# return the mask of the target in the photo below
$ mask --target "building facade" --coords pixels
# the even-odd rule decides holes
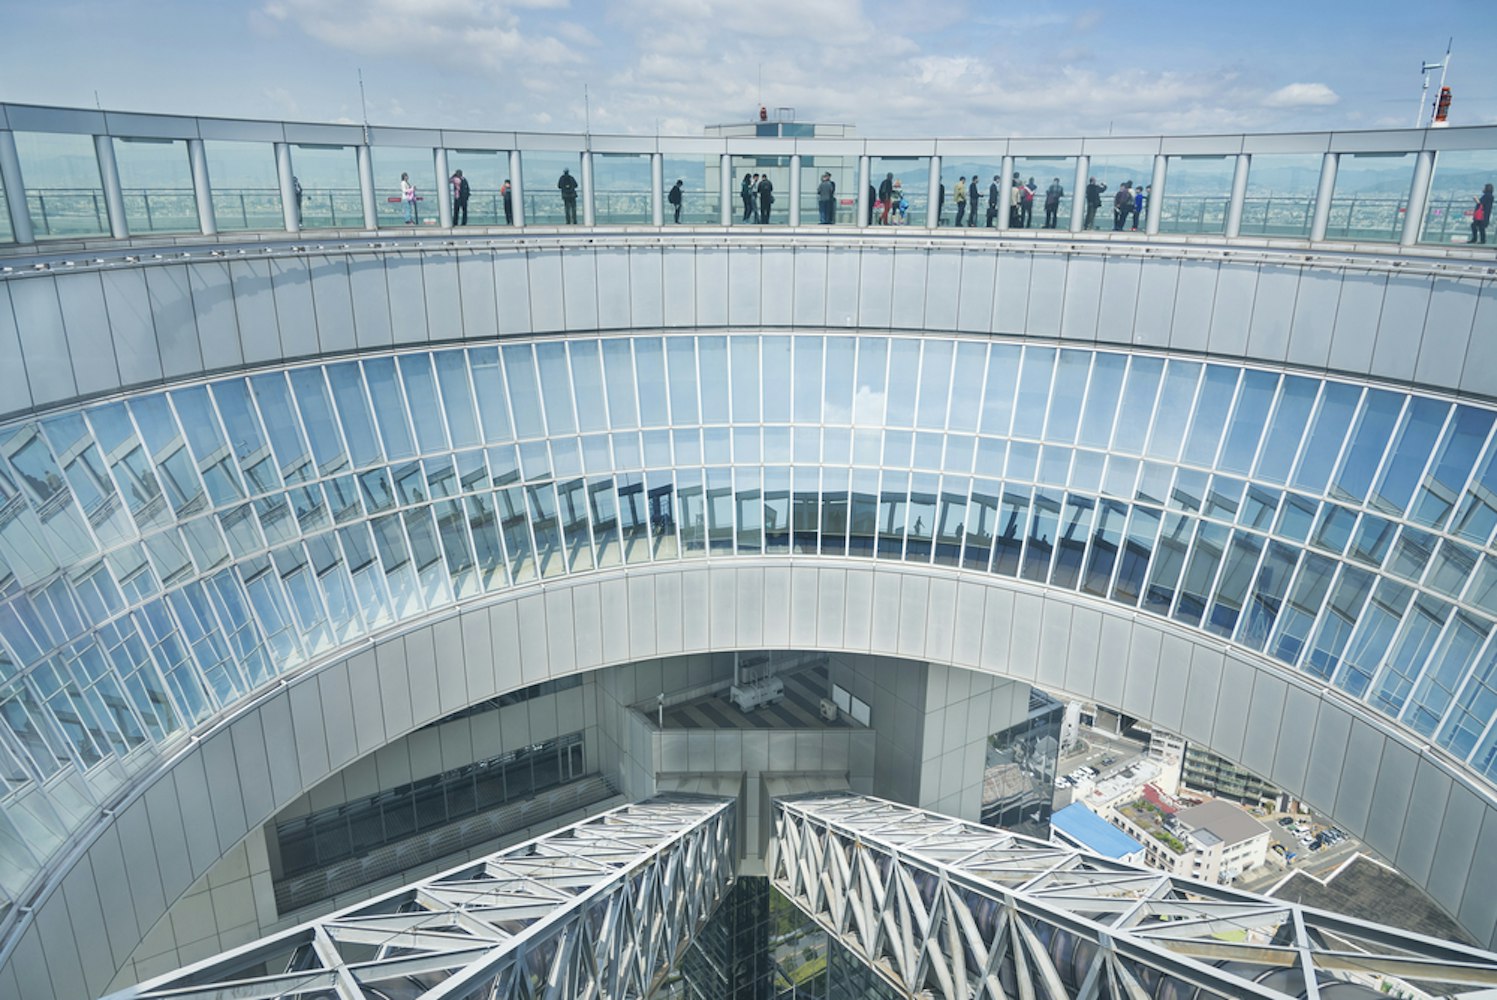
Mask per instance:
[[[883,663],[843,685],[873,716],[875,757],[907,800],[978,819],[984,747],[1031,686],[1167,727],[1301,798],[1394,863],[1483,941],[1497,939],[1497,898],[1469,888],[1497,880],[1497,737],[1491,705],[1497,676],[1497,443],[1497,291],[1485,251],[1454,244],[1447,213],[1497,140],[1492,130],[1180,138],[884,142],[850,137],[569,137],[140,116],[4,105],[0,168],[6,203],[0,311],[0,994],[78,997],[246,939],[280,912],[213,905],[232,865],[289,876],[303,816],[318,864],[352,860],[353,805],[379,798],[381,847],[394,847],[384,805],[439,801],[448,824],[496,787],[553,793],[580,777],[698,780],[719,772],[719,735],[648,732],[635,708],[663,690],[605,691],[596,671],[740,651],[866,656]],[[1040,159],[1066,177],[1122,168],[1156,182],[1141,234],[1089,233],[1083,205],[1067,203],[1068,230],[956,231],[934,191],[950,173],[1011,172]],[[423,229],[381,233],[380,183],[406,168],[437,179]],[[772,159],[788,203],[764,225],[739,221],[731,178]],[[1315,181],[1298,214],[1270,215],[1258,183],[1289,163],[1308,157]],[[856,197],[828,227],[807,226],[824,157],[857,178]],[[867,179],[897,171],[913,204],[904,228],[868,226]],[[487,203],[468,232],[448,231],[445,176],[461,157]],[[774,774],[835,755],[838,741],[797,732],[763,742]],[[455,716],[496,698],[581,677],[583,686],[526,701],[524,721]],[[1226,167],[1222,215],[1187,211],[1187,178]],[[664,177],[689,173],[693,196],[680,230],[663,220]],[[563,169],[581,179],[581,220],[569,228],[551,184]],[[1369,170],[1400,193],[1374,211],[1348,196]],[[287,848],[277,861],[252,851],[253,834],[284,820]],[[77,165],[88,182],[64,192],[46,157]],[[162,183],[135,156],[150,145],[178,177]],[[620,720],[607,756],[591,749],[606,712]],[[559,742],[581,731],[581,770]]]

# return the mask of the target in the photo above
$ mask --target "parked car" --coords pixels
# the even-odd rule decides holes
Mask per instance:
[[[1293,826],[1295,822],[1294,817],[1286,816],[1281,818],[1278,822],[1280,826],[1285,828]]]

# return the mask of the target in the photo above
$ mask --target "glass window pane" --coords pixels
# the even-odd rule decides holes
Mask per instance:
[[[740,216],[738,212],[730,213],[734,224],[784,224],[788,221],[790,157],[786,156],[733,156],[730,160],[732,176],[737,179]]]
[[[721,199],[721,179],[720,158],[716,156],[696,157],[679,157],[667,155],[663,157],[663,178],[668,190],[679,183],[681,190],[680,208],[667,201],[665,205],[666,222],[678,222],[683,224],[716,225],[720,223]]]
[[[109,227],[96,151],[92,137],[83,135],[19,132],[13,134],[26,185],[25,195],[37,238],[109,235]]]
[[[1428,201],[1420,238],[1422,242],[1440,244],[1486,243],[1493,208],[1493,177],[1497,172],[1497,150],[1450,150],[1437,153]],[[1478,207],[1482,210],[1482,219],[1475,218]]]
[[[578,205],[588,193],[581,190],[580,154],[526,150],[521,152],[521,166],[523,178],[524,220],[527,224],[554,225],[579,223],[580,217]]]
[[[1021,157],[1016,159],[1014,168],[1032,194],[1030,199],[1021,198],[1021,228],[1031,228],[1068,229],[1070,224],[1071,204],[1075,193],[1068,188],[1074,181],[1076,161],[1073,157],[1055,158],[1029,158]],[[1037,224],[1032,221],[1032,216],[1039,216],[1041,221]]]
[[[1224,234],[1236,160],[1235,156],[1170,156],[1167,160],[1166,187],[1160,207],[1160,233]],[[1132,228],[1138,228],[1137,223],[1132,223]]]
[[[113,144],[124,201],[127,225],[131,233],[196,232],[200,228],[186,140],[115,138]]]
[[[506,151],[450,149],[448,153],[448,166],[455,176],[459,171],[468,184],[468,196],[465,214],[459,211],[457,189],[453,191],[454,223],[489,226],[513,225],[513,207],[509,166],[509,155]]]
[[[14,240],[13,232],[11,228],[8,202],[3,180],[0,178],[0,241],[7,242]]]
[[[236,231],[284,228],[284,220],[281,195],[273,145],[268,143],[216,140],[204,140],[204,147],[211,187],[215,222],[220,231]]]
[[[393,227],[403,225],[436,225],[439,220],[439,207],[436,186],[435,163],[432,150],[392,146],[376,146],[372,151],[376,211],[379,227]]]
[[[916,157],[872,157],[870,171],[877,202],[873,224],[897,225],[904,224],[923,226],[926,220],[926,207],[928,203],[930,162],[928,158]]]
[[[978,161],[954,157],[944,157],[942,161],[942,188],[936,193],[939,207],[938,224],[969,227],[983,225],[987,218],[986,208],[990,203],[990,188],[994,186],[1001,188],[1001,161]],[[870,197],[870,202],[875,200],[883,173],[874,170],[871,174],[874,192]]]
[[[1374,153],[1340,154],[1326,235],[1328,239],[1346,239],[1362,241],[1397,241],[1401,234],[1416,153]]]
[[[652,184],[650,154],[628,154],[594,153],[592,166],[595,221],[601,225],[649,224],[653,221],[651,192]],[[668,210],[672,207],[667,203],[664,207]]]
[[[1147,190],[1153,170],[1151,157],[1093,157],[1089,166],[1089,183],[1084,193],[1086,200],[1083,228],[1122,230],[1134,225],[1135,214],[1142,220],[1144,206],[1136,200],[1135,190],[1141,185]],[[1124,202],[1119,196],[1126,185],[1128,199]]]
[[[1309,238],[1323,157],[1319,154],[1254,154],[1251,161],[1240,229],[1242,236],[1273,236]]]
[[[801,224],[809,224],[813,218],[821,225],[849,225],[855,223],[858,170],[857,157],[801,156]]]
[[[353,147],[330,145],[296,144],[291,151],[297,214],[300,225],[305,228],[361,227],[364,221],[356,152]],[[383,179],[376,176],[376,187],[381,187]]]

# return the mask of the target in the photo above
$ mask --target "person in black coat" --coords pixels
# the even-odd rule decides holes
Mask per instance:
[[[882,204],[879,224],[888,225],[893,189],[893,174],[889,172],[878,187],[878,199]]]
[[[740,193],[744,207],[743,222],[748,223],[754,216],[754,177],[746,172],[743,179]]]
[[[1083,228],[1088,230],[1093,228],[1094,220],[1101,204],[1101,194],[1107,190],[1107,185],[1098,182],[1094,176],[1089,181],[1085,190],[1085,201],[1086,207]]]
[[[995,176],[990,185],[988,193],[989,204],[986,215],[986,227],[991,228],[995,227],[995,221],[1000,208],[1001,196],[998,182],[999,178]]]
[[[758,188],[760,209],[758,221],[762,224],[769,224],[771,207],[774,200],[772,193],[773,186],[766,173],[761,179]]]
[[[1485,244],[1487,229],[1493,211],[1494,201],[1494,187],[1493,183],[1487,183],[1483,189],[1482,194],[1476,198],[1476,207],[1473,211],[1472,233],[1470,242]]]
[[[681,218],[683,199],[683,181],[679,179],[668,193],[668,202],[673,206],[674,214],[674,221],[677,225],[681,222]]]
[[[566,224],[571,225],[577,224],[577,214],[576,210],[578,185],[576,179],[571,176],[569,169],[564,169],[562,174],[557,183],[562,198]]]

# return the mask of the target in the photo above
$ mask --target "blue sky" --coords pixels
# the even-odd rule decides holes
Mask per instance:
[[[1497,63],[1488,55],[1497,17],[1495,0],[1298,0],[1153,0],[1149,3],[1059,2],[932,4],[878,0],[138,0],[0,0],[5,19],[0,100],[93,107],[96,97],[108,109],[315,120],[361,120],[357,71],[363,69],[369,119],[376,124],[580,131],[587,86],[593,131],[698,134],[705,123],[745,120],[759,104],[794,107],[801,120],[852,121],[863,135],[1047,135],[1388,127],[1411,125],[1419,92],[1419,60],[1438,61],[1449,35],[1457,36],[1451,75],[1457,124],[1497,123]]]

